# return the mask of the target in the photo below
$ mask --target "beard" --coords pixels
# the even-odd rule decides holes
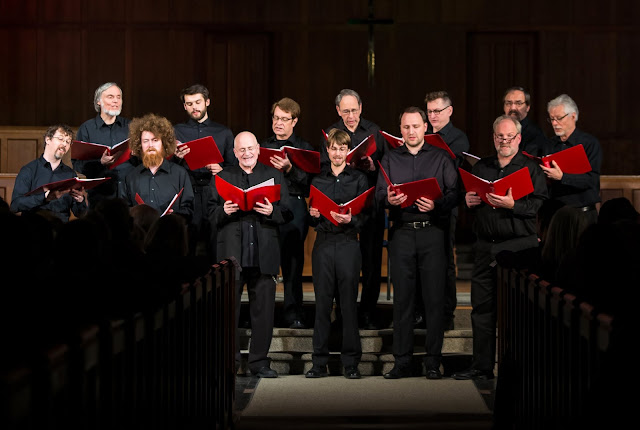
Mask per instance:
[[[194,111],[191,115],[191,118],[195,120],[195,121],[199,121],[202,120],[207,113],[207,110],[203,110],[196,114]]]
[[[157,167],[161,165],[163,161],[164,157],[164,148],[159,152],[154,150],[150,150],[146,151],[143,155],[142,160],[143,165],[147,168]]]
[[[516,119],[520,121],[521,120],[521,116],[519,111],[513,109],[509,111],[508,115],[511,116],[515,117]]]
[[[121,111],[121,109],[117,109],[119,110],[106,110],[104,111],[107,115],[112,116],[116,116],[120,115]]]

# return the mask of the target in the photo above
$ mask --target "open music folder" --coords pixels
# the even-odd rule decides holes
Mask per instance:
[[[318,209],[321,214],[335,225],[339,224],[329,213],[334,212],[342,214],[347,214],[351,208],[351,216],[359,214],[362,210],[370,205],[373,198],[373,192],[375,187],[372,187],[350,201],[340,204],[336,203],[331,199],[315,187],[316,186],[310,185],[309,206]]]
[[[285,145],[277,149],[260,147],[260,153],[258,157],[259,161],[266,165],[271,166],[270,157],[275,156],[282,158],[288,157],[291,163],[302,170],[309,173],[320,173],[320,153],[316,151],[302,149],[287,145]]]
[[[417,200],[422,197],[425,197],[434,201],[443,197],[443,195],[439,185],[435,178],[430,178],[399,184],[393,184],[379,161],[378,162],[381,171],[387,183],[396,194],[403,194],[407,195],[407,199],[401,205],[402,209],[412,205]]]
[[[589,172],[593,169],[592,168],[582,144],[580,144],[555,153],[541,157],[534,156],[523,150],[523,154],[538,163],[547,167],[552,167],[551,161],[555,161],[563,173],[574,174],[581,174]]]
[[[495,181],[489,181],[474,175],[461,168],[459,170],[464,186],[467,192],[473,191],[477,193],[480,198],[486,203],[492,206],[489,202],[486,196],[487,193],[493,193],[501,196],[505,196],[510,188],[512,189],[512,196],[515,201],[533,192],[534,188],[529,171],[528,167],[523,167],[517,171]]]
[[[184,189],[185,188],[181,188],[179,192],[175,194],[175,195],[170,202],[167,207],[160,216],[162,217],[168,213],[182,193]],[[145,203],[141,197],[137,192],[135,195],[135,201],[140,205],[145,204]]]
[[[377,150],[375,139],[372,133],[364,139],[357,145],[348,152],[346,159],[347,164],[360,161],[364,157],[368,157],[372,155]]]
[[[224,160],[212,136],[208,136],[183,143],[177,146],[190,148],[190,152],[183,157],[191,170],[195,170],[206,166],[210,164],[218,164],[223,162]]]
[[[110,170],[130,159],[131,153],[129,146],[129,140],[128,138],[111,147],[102,144],[82,141],[78,140],[73,140],[71,147],[71,159],[84,160],[82,161],[101,159],[101,158],[106,149],[109,156],[120,153],[119,157],[112,164],[108,166]]]
[[[444,150],[449,154],[452,159],[456,159],[456,157],[449,147],[439,134],[425,134],[424,138],[425,142],[433,146],[440,148]],[[400,146],[404,145],[403,139],[381,130],[380,132],[384,137],[392,148],[396,148]]]
[[[88,179],[75,177],[59,181],[52,182],[41,186],[25,194],[25,196],[28,196],[39,193],[43,193],[47,191],[65,191],[67,190],[84,188],[86,190],[93,188],[111,179],[112,178],[98,178]]]
[[[238,205],[241,211],[248,211],[252,210],[257,202],[263,203],[266,197],[270,203],[280,200],[281,184],[275,184],[273,178],[256,185],[245,190],[235,186],[217,175],[215,177],[215,185],[218,193],[225,201],[229,200]]]

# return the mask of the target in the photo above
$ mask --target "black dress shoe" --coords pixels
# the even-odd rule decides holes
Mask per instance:
[[[492,371],[484,371],[476,369],[471,368],[460,372],[453,373],[452,377],[457,380],[490,380],[494,378],[494,375]]]
[[[359,379],[361,378],[361,374],[356,365],[352,366],[345,367],[344,372],[344,377],[348,379]]]
[[[359,325],[361,329],[370,330],[378,330],[379,328],[375,321],[375,320],[371,314],[367,313],[364,313],[360,319],[360,323]]]
[[[442,374],[438,368],[431,368],[433,369],[428,369],[426,372],[426,379],[434,380],[441,379],[442,379]]]
[[[300,320],[295,320],[290,324],[289,328],[294,329],[305,329],[306,327],[304,323]]]
[[[383,377],[386,379],[399,379],[409,377],[413,376],[412,375],[411,369],[410,369],[406,367],[402,367],[395,365],[389,372],[384,374]]]
[[[274,370],[269,367],[270,366],[263,366],[257,371],[253,371],[252,369],[252,374],[260,378],[276,378],[278,377],[278,373]]]
[[[425,325],[425,323],[423,315],[419,313],[415,313],[414,316],[414,323],[413,321],[414,327],[419,327],[423,325]]]
[[[305,375],[306,378],[318,378],[325,377],[329,376],[327,371],[326,366],[316,366],[314,365]]]

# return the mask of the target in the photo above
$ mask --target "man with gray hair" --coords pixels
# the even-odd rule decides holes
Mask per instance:
[[[596,223],[598,214],[595,206],[600,200],[600,172],[602,161],[602,149],[597,138],[581,130],[576,127],[579,114],[578,108],[573,99],[566,94],[562,94],[549,102],[547,106],[549,116],[547,120],[552,125],[555,135],[548,143],[545,149],[545,155],[555,153],[582,144],[591,166],[591,171],[581,174],[572,174],[564,173],[554,160],[549,167],[539,165],[550,182],[549,187],[550,198],[558,200],[570,206],[575,207],[581,210],[589,223]]]
[[[112,147],[128,138],[130,120],[120,116],[122,107],[122,90],[115,82],[110,82],[100,85],[96,90],[94,96],[94,108],[97,113],[96,117],[86,121],[78,128],[76,139],[81,141],[100,144]],[[140,163],[137,157],[133,157],[112,169],[108,169],[121,155],[120,151],[110,155],[106,149],[100,158],[93,160],[72,159],[73,169],[89,178],[109,177],[113,179],[88,191],[90,204],[95,204],[101,200],[117,197],[124,189],[124,178],[133,168]]]

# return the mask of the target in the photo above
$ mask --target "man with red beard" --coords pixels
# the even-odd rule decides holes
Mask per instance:
[[[527,167],[534,187],[533,192],[517,200],[513,199],[511,189],[504,196],[488,192],[486,196],[491,205],[484,203],[475,191],[466,192],[465,199],[466,206],[474,210],[474,223],[473,230],[477,237],[474,247],[475,254],[471,285],[471,290],[473,345],[473,361],[470,368],[453,374],[453,379],[466,380],[486,380],[494,378],[494,371],[496,350],[497,288],[496,271],[494,261],[497,253],[504,250],[518,251],[538,246],[536,215],[543,202],[547,197],[547,189],[544,175],[536,163],[518,151],[522,139],[520,122],[512,116],[502,115],[495,120],[493,126],[493,137],[497,155],[480,159],[473,167],[472,174],[489,181],[494,181],[514,173],[523,168]]]
[[[142,164],[138,166],[126,177],[124,190],[120,197],[126,200],[131,207],[139,204],[139,198],[146,204],[156,209],[161,213],[165,211],[176,194],[182,190],[181,194],[173,205],[170,213],[180,214],[190,221],[193,213],[193,191],[187,170],[174,163],[167,161],[166,157],[174,153],[176,146],[174,131],[171,123],[165,118],[152,114],[148,114],[143,117],[134,119],[130,124],[129,143],[132,153],[142,159]]]
[[[86,193],[82,190],[73,189],[69,190],[47,191],[42,193],[26,196],[25,194],[45,184],[72,178],[77,176],[73,169],[62,163],[62,159],[72,144],[73,132],[69,126],[62,124],[49,127],[44,136],[45,143],[43,156],[29,163],[21,168],[16,178],[10,208],[14,212],[34,212],[42,210],[50,211],[65,222],[69,220],[71,210],[77,218],[87,212]]]
[[[220,172],[218,177],[243,190],[273,179],[274,185],[280,185],[280,200],[272,202],[265,198],[263,203],[258,202],[251,211],[241,211],[238,205],[230,200],[225,201],[213,187],[210,209],[210,220],[217,229],[217,254],[219,258],[235,257],[242,268],[236,272],[236,307],[235,322],[238,327],[241,305],[241,295],[246,282],[249,299],[251,326],[251,336],[248,363],[251,373],[262,378],[274,378],[278,376],[277,372],[270,368],[270,360],[267,355],[271,344],[274,320],[276,277],[280,270],[279,227],[293,219],[289,206],[289,193],[284,174],[276,168],[257,162],[260,149],[256,136],[246,130],[235,137],[234,152],[240,166],[232,166]],[[239,368],[241,359],[238,330],[236,333],[236,367]]]

